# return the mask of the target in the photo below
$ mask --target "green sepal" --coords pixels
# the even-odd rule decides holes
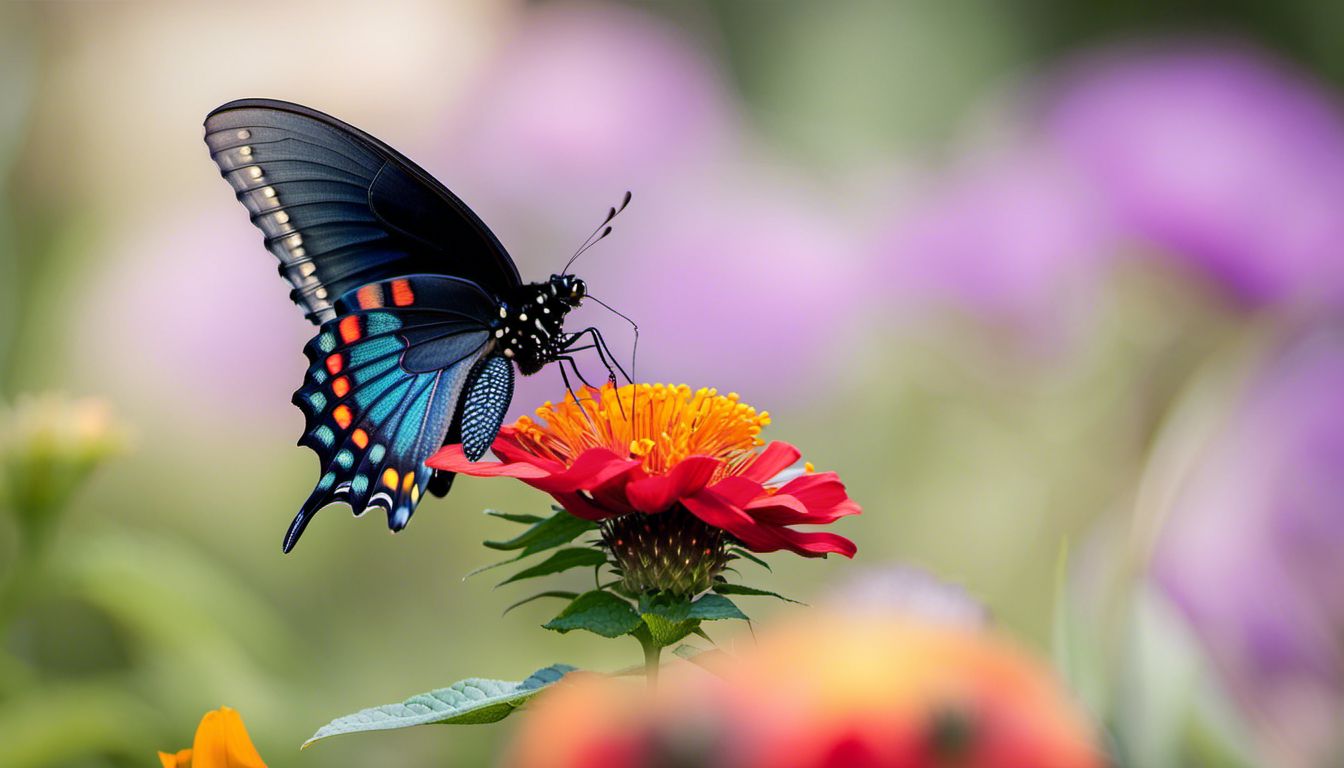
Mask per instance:
[[[606,562],[606,555],[597,549],[587,548],[565,548],[556,551],[544,561],[518,572],[496,585],[501,586],[514,582],[562,572],[574,568],[584,566],[600,566]]]
[[[315,741],[332,736],[358,732],[396,729],[427,724],[480,724],[491,723],[504,719],[534,695],[558,681],[575,668],[569,665],[555,664],[538,670],[523,681],[505,681],[471,678],[457,682],[448,687],[412,697],[404,702],[369,708],[336,719],[321,728],[303,744],[304,749]]]
[[[643,626],[642,618],[629,603],[610,592],[594,590],[578,596],[554,618],[542,627],[562,633],[581,629],[609,638],[619,637],[630,633]]]
[[[655,613],[642,613],[641,618],[653,643],[660,648],[669,646],[688,636],[698,628],[700,622],[696,619],[689,619],[677,621],[667,619]]]
[[[807,604],[774,592],[738,584],[726,583],[718,583],[713,588],[714,592],[721,595],[764,596],[770,596],[786,602],[802,605]]]
[[[526,514],[506,513],[501,511],[490,509],[486,509],[483,514],[516,523],[528,525],[534,525],[547,519],[538,515]]]
[[[506,607],[501,615],[505,615],[514,609],[523,605],[539,599],[551,597],[571,600],[577,597],[578,593],[572,591],[560,590],[551,590],[538,593],[522,599]]]
[[[551,516],[533,524],[525,531],[511,539],[503,541],[485,541],[484,546],[498,550],[522,550],[519,558],[568,543],[584,533],[597,528],[597,524],[572,515],[561,508],[555,507],[557,511]]]
[[[735,547],[729,550],[729,553],[737,557],[743,558],[755,563],[768,571],[772,571],[771,566],[765,561],[751,552],[740,547]]]

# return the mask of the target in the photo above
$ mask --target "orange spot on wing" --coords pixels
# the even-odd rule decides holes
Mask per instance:
[[[383,299],[381,286],[377,284],[369,284],[358,289],[357,294],[357,301],[361,309],[368,309],[379,308],[383,306]]]
[[[340,405],[333,410],[332,414],[333,418],[342,429],[348,428],[352,421],[352,413],[349,407],[345,405]]]
[[[343,398],[350,391],[350,385],[347,377],[342,376],[333,380],[331,386],[333,394],[339,398]]]
[[[361,336],[361,331],[359,321],[359,317],[354,315],[350,315],[341,319],[339,326],[340,334],[343,342],[348,344],[358,340]]]
[[[354,443],[361,449],[367,448],[369,442],[369,438],[367,433],[363,428],[358,428],[352,433],[351,438]]]
[[[403,478],[402,489],[403,493],[409,492],[415,481],[414,473],[407,473]]]
[[[396,488],[399,477],[398,473],[395,469],[388,467],[384,472],[382,476],[382,481],[385,486],[395,490]]]
[[[408,306],[414,303],[414,294],[409,284],[409,281],[405,279],[397,279],[392,282],[392,291],[393,303],[397,306]]]
[[[328,372],[334,375],[338,373],[342,370],[343,364],[342,354],[338,353],[333,353],[326,358],[326,365]]]

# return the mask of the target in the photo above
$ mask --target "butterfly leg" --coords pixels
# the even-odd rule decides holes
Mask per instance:
[[[591,344],[576,349],[586,349],[591,348],[595,350],[614,384],[617,370],[630,383],[634,383],[631,377],[620,364],[615,356],[611,351],[599,329],[595,327],[588,327],[573,334],[568,340],[565,347],[566,351],[576,351],[575,345],[586,336],[592,339]]]

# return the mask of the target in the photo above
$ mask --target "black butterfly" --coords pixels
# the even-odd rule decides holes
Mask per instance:
[[[321,330],[304,349],[311,366],[293,400],[306,414],[306,430],[299,442],[318,453],[323,474],[284,536],[283,550],[290,551],[315,513],[331,501],[346,501],[358,516],[374,506],[385,510],[391,530],[402,530],[425,492],[446,495],[453,475],[428,469],[423,462],[443,444],[462,443],[469,459],[480,459],[493,441],[512,397],[515,365],[526,376],[554,361],[575,363],[569,355],[587,335],[614,379],[605,342],[594,327],[573,334],[563,331],[563,318],[587,296],[585,283],[565,270],[545,282],[523,284],[512,258],[485,224],[455,195],[404,156],[372,136],[318,111],[282,101],[254,99],[230,102],[208,114],[204,137],[214,160],[265,236],[265,246],[280,259],[279,273],[292,284],[291,298]],[[611,232],[607,223],[630,201],[628,192],[619,210],[613,208],[585,247]]]

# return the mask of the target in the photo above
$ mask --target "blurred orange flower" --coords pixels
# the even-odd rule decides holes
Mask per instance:
[[[227,706],[205,714],[197,728],[192,748],[181,750],[174,754],[158,752],[163,768],[267,768],[255,748],[238,713]]]
[[[763,634],[757,646],[738,657],[713,665],[714,675],[690,664],[669,670],[655,699],[636,681],[582,675],[540,696],[505,764],[517,768],[562,768],[597,765],[613,768],[682,764],[722,768],[1097,768],[1104,764],[1085,722],[1044,666],[995,634],[970,627],[932,624],[905,619],[878,620],[810,614],[807,620]]]

